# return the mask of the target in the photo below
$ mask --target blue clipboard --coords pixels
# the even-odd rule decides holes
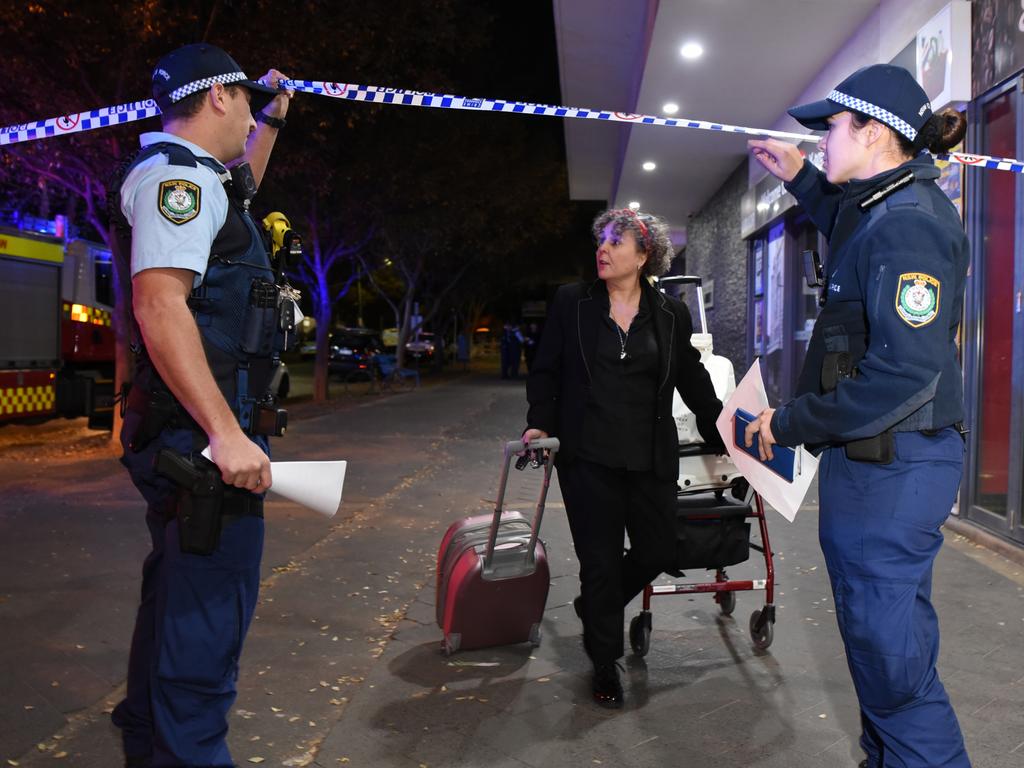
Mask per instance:
[[[759,451],[759,434],[754,434],[751,447],[745,446],[745,429],[756,417],[741,409],[737,409],[734,418],[734,443],[736,447],[745,452],[790,483],[794,481],[794,470],[796,462],[796,452],[794,448],[777,445],[772,445],[773,457],[770,461],[761,461]]]

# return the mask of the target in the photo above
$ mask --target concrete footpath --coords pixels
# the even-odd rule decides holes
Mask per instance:
[[[502,443],[522,430],[524,410],[523,384],[473,375],[405,394],[350,399],[329,408],[309,408],[278,444],[275,459],[345,458],[350,461],[342,512],[330,522],[289,503],[269,504],[263,589],[256,619],[247,641],[229,739],[238,765],[400,768],[563,766],[655,766],[819,768],[857,765],[858,716],[818,544],[816,508],[807,504],[793,525],[772,512],[768,523],[776,553],[778,621],[770,650],[754,650],[747,629],[750,612],[761,605],[761,593],[740,593],[734,617],[723,617],[709,595],[656,598],[651,651],[643,661],[626,652],[626,707],[613,713],[590,704],[589,669],[570,602],[577,591],[576,566],[558,488],[553,486],[543,529],[553,573],[541,644],[441,655],[434,603],[436,545],[450,520],[486,509],[495,492]],[[0,455],[0,702],[0,765],[108,768],[120,765],[120,747],[107,713],[121,696],[145,537],[141,503],[112,456],[94,453],[84,459],[61,454],[30,462]],[[940,673],[957,709],[975,768],[1024,767],[1024,568],[949,533],[935,570],[935,597],[943,633]],[[540,483],[540,472],[514,473],[508,506],[528,511]],[[732,577],[761,577],[764,560],[753,559],[730,570]]]

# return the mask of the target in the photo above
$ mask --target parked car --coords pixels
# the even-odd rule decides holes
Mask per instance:
[[[346,328],[333,333],[330,340],[329,373],[344,377],[354,371],[368,368],[370,358],[375,354],[381,352],[383,347],[380,335],[377,331],[363,328]]]
[[[406,342],[405,347],[407,353],[415,359],[428,361],[432,360],[435,353],[436,347],[433,332],[420,332],[417,336]]]
[[[315,337],[311,339],[301,343],[299,347],[299,356],[304,359],[316,357],[316,341]]]

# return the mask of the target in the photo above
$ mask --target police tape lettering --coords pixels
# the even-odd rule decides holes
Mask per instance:
[[[446,109],[500,112],[577,119],[585,119],[712,131],[784,139],[799,142],[818,142],[820,136],[732,125],[684,118],[668,118],[631,113],[481,98],[474,98],[394,88],[323,81],[281,80],[278,86],[282,88],[353,101]],[[122,124],[158,115],[161,111],[152,99],[139,101],[0,128],[0,146],[90,130],[116,124]],[[1009,171],[1024,175],[1024,160],[961,153],[935,154],[936,159],[971,167]]]

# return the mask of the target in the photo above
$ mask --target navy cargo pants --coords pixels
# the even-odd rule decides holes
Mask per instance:
[[[837,618],[860,707],[862,726],[861,744],[867,755],[869,768],[970,768],[959,725],[936,669],[940,631],[931,601],[932,567],[943,540],[940,528],[955,502],[961,476],[964,448],[962,438],[950,427],[931,437],[920,432],[896,433],[896,459],[886,466],[848,460],[843,448],[830,448],[822,455],[819,469],[820,540],[832,585]]]
[[[226,742],[228,714],[236,696],[237,669],[243,641],[255,610],[264,532],[262,517],[240,517],[224,525],[217,550],[207,556],[181,553],[176,520],[166,521],[165,511],[176,491],[172,484],[152,471],[155,452],[164,445],[185,454],[195,447],[188,430],[166,430],[139,454],[126,447],[138,416],[129,410],[122,433],[126,451],[123,461],[148,504],[147,520],[153,548],[144,562],[141,597],[131,648],[126,698],[115,708],[112,720],[122,731],[125,754],[137,764],[161,768],[173,766],[234,766]]]

